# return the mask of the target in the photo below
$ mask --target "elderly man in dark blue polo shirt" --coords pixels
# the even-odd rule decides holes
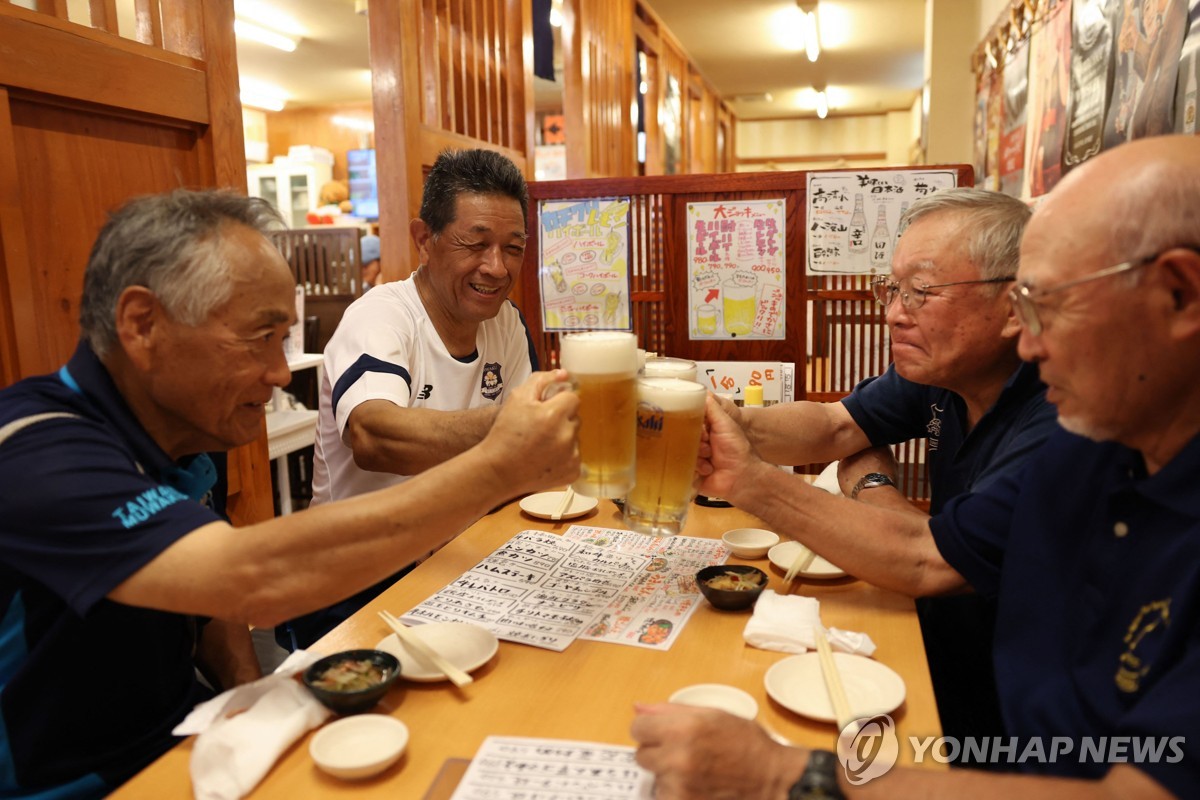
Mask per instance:
[[[282,344],[294,319],[294,278],[263,231],[280,221],[264,202],[219,192],[182,192],[136,200],[114,214],[97,239],[88,264],[81,308],[82,339],[70,361],[54,374],[25,379],[0,394],[0,797],[102,797],[175,743],[170,731],[209,691],[196,680],[194,663],[226,687],[257,675],[246,624],[266,626],[348,596],[442,544],[499,503],[518,494],[571,480],[579,469],[575,448],[577,397],[569,391],[542,402],[541,391],[566,374],[538,373],[512,396],[483,442],[399,487],[235,530],[207,505],[218,473],[205,451],[225,450],[261,436],[265,403],[290,377]]]
[[[1016,272],[1020,239],[1031,212],[1022,201],[997,192],[962,187],[939,192],[914,204],[901,219],[902,231],[893,259],[891,276],[878,278],[872,286],[878,302],[886,308],[893,363],[883,375],[865,380],[839,403],[796,402],[751,410],[725,405],[764,458],[775,463],[802,464],[840,459],[839,480],[848,496],[876,505],[919,513],[895,487],[896,465],[887,446],[917,438],[927,439],[932,513],[936,514],[954,497],[983,488],[1019,467],[1055,428],[1054,414],[1033,364],[1023,364],[1016,351],[1019,326],[1006,295]],[[940,716],[946,733],[959,736],[998,735],[1003,732],[990,664],[995,607],[977,594],[917,601]]]
[[[1200,780],[1200,451],[1200,138],[1161,137],[1138,140],[1104,153],[1068,174],[1036,211],[1022,242],[1018,284],[1010,296],[1021,320],[1020,353],[1038,366],[1062,425],[1020,471],[955,500],[930,521],[797,488],[753,454],[739,428],[712,403],[709,410],[710,434],[702,490],[729,497],[860,577],[915,596],[973,589],[998,600],[995,664],[1002,710],[1012,741],[989,743],[991,758],[1028,775],[995,775],[966,769],[943,774],[895,768],[871,784],[865,770],[843,771],[830,753],[778,746],[752,724],[718,712],[661,704],[642,708],[633,726],[639,763],[655,772],[659,800],[712,796],[1140,798],[1194,797]],[[846,535],[862,526],[892,530],[892,536]],[[826,793],[804,794],[815,785]]]

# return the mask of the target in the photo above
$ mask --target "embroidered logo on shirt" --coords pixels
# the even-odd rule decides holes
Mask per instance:
[[[492,400],[496,399],[503,390],[503,380],[501,372],[501,364],[494,362],[486,362],[483,367],[483,372],[481,390],[482,395],[486,398]]]
[[[938,449],[939,441],[942,425],[942,421],[937,414],[944,412],[944,409],[940,408],[934,404],[930,405],[931,418],[927,425],[928,441],[928,450],[933,451]]]
[[[180,501],[189,499],[183,494],[170,486],[160,486],[143,492],[134,500],[128,501],[122,506],[117,507],[112,513],[113,517],[119,520],[124,528],[129,529],[153,516],[162,510]]]
[[[1159,629],[1164,629],[1170,626],[1170,608],[1171,598],[1143,605],[1130,624],[1124,639],[1126,648],[1119,658],[1119,664],[1115,676],[1116,687],[1123,692],[1134,693],[1140,689],[1140,681],[1151,669],[1150,659],[1155,653],[1146,651],[1154,649],[1148,646],[1142,646],[1147,636]]]
[[[419,391],[417,398],[419,400],[425,400],[430,398],[432,391],[432,385],[427,384]]]

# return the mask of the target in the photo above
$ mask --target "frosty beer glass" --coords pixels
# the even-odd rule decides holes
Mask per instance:
[[[638,365],[636,338],[633,333],[601,331],[563,335],[561,342],[560,364],[570,373],[572,385],[579,397],[579,449],[581,465],[580,475],[573,485],[576,492],[590,497],[623,498],[632,485],[635,452],[637,395],[636,384]]]
[[[670,357],[653,357],[646,360],[643,371],[643,377],[650,378],[676,378],[687,381],[696,381],[697,367],[696,362],[690,360]]]
[[[627,497],[624,512],[626,521],[635,531],[655,535],[671,535],[679,533],[685,524],[688,506],[693,496],[693,483],[705,412],[706,388],[699,383],[672,378],[642,378],[638,382],[636,469],[633,488]]]

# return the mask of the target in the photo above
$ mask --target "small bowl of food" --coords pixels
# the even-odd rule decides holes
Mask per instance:
[[[315,662],[304,672],[303,683],[323,705],[340,714],[356,714],[372,708],[385,695],[400,673],[400,662],[394,655],[380,650],[363,649],[345,651],[324,657]]]
[[[754,528],[740,528],[727,531],[722,536],[722,541],[735,557],[746,559],[758,559],[766,556],[770,548],[779,542],[779,536],[775,533],[764,529]]]
[[[695,580],[702,594],[714,607],[724,610],[741,610],[751,607],[767,585],[768,579],[766,573],[757,568],[744,565],[727,565],[708,566],[697,572]]]
[[[406,748],[409,738],[408,728],[403,722],[393,717],[380,714],[366,714],[335,721],[324,727],[310,739],[309,752],[317,766],[330,775],[349,780],[363,779],[380,773],[398,760]]]

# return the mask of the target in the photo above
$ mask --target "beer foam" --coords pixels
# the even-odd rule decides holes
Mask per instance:
[[[646,377],[672,377],[690,381],[694,379],[697,367],[696,363],[690,360],[670,357],[657,357],[647,359],[643,371]]]
[[[638,367],[636,337],[627,332],[597,331],[566,335],[561,338],[560,364],[574,375],[599,374],[635,374]]]
[[[694,410],[704,407],[707,391],[701,383],[673,378],[641,378],[638,382],[638,402],[646,402],[658,407],[665,412],[676,412]]]

